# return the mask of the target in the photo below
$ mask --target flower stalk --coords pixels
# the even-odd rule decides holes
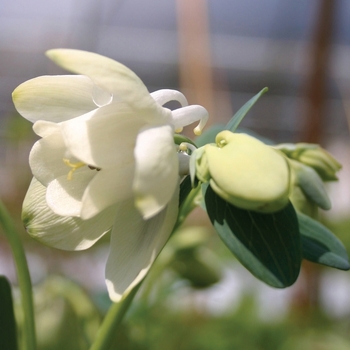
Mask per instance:
[[[34,316],[33,296],[32,291],[32,286],[27,262],[23,246],[18,233],[10,216],[3,203],[0,200],[0,222],[3,228],[4,233],[6,236],[10,245],[14,259],[21,296],[21,300],[24,318],[23,327],[23,348],[26,350],[36,350],[36,338]]]
[[[120,301],[116,303],[113,303],[105,317],[101,326],[98,332],[94,342],[90,348],[90,350],[109,350],[112,344],[115,337],[116,331],[118,327],[122,321],[141,285],[144,279],[143,279]]]

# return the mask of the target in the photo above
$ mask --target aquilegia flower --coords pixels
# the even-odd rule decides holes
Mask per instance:
[[[117,301],[143,278],[169,237],[177,217],[178,207],[179,173],[183,174],[183,153],[180,167],[177,149],[173,140],[174,132],[196,121],[200,121],[194,132],[200,133],[207,120],[207,112],[202,106],[188,106],[185,98],[180,92],[171,90],[160,90],[150,94],[140,79],[130,70],[118,62],[96,54],[77,50],[58,49],[48,51],[47,56],[63,68],[82,75],[44,76],[30,80],[17,87],[13,93],[14,104],[21,115],[34,123],[33,129],[42,138],[34,144],[29,157],[30,166],[34,177],[24,201],[22,217],[27,231],[35,238],[53,247],[69,250],[80,250],[88,248],[112,228],[110,250],[106,268],[106,282],[111,299]],[[183,107],[173,111],[161,106],[172,99],[178,101]]]

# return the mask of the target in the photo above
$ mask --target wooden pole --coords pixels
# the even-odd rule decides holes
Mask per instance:
[[[328,0],[320,0],[313,36],[313,40],[310,52],[310,68],[309,75],[306,81],[305,92],[306,108],[304,116],[304,125],[299,137],[302,142],[317,143],[321,143],[323,138],[326,101],[327,95],[327,82],[331,51],[332,35],[334,24],[334,17],[336,1]],[[303,316],[301,317],[306,323],[308,318],[304,316],[311,316],[310,311],[317,309],[319,304],[319,288],[320,281],[319,277],[320,271],[318,266],[307,261],[304,261],[300,281],[294,297],[293,306],[295,311]]]
[[[323,134],[325,111],[327,77],[329,68],[334,17],[335,7],[336,1],[328,0],[323,0],[319,2],[319,13],[317,17],[310,56],[310,73],[307,79],[305,92],[306,102],[305,121],[303,130],[301,134],[301,138],[304,142],[317,143],[321,142]]]
[[[211,64],[211,57],[208,20],[207,5],[207,0],[177,0],[177,14],[180,64],[179,68],[180,80],[180,86],[185,92],[187,98],[190,104],[197,104],[201,105],[207,109],[210,115],[214,114],[213,80],[213,76]]]

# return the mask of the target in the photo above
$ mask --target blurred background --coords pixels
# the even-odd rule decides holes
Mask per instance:
[[[202,104],[210,113],[210,124],[227,122],[242,105],[267,85],[270,90],[253,108],[241,125],[277,142],[304,142],[319,143],[330,151],[343,165],[339,183],[329,186],[334,208],[323,219],[342,240],[350,252],[350,142],[349,131],[350,109],[350,2],[346,0],[296,0],[292,2],[273,0],[190,0],[60,0],[1,0],[0,8],[0,196],[11,211],[23,233],[33,280],[38,292],[38,317],[45,326],[54,318],[51,334],[64,335],[65,341],[75,336],[59,322],[67,318],[79,322],[80,317],[66,294],[75,288],[88,296],[85,303],[95,311],[93,320],[96,324],[108,305],[104,283],[104,266],[108,249],[108,237],[87,252],[71,253],[58,251],[38,244],[24,233],[20,221],[21,204],[31,177],[27,156],[35,139],[30,124],[17,114],[12,104],[11,93],[21,82],[41,75],[65,74],[43,55],[47,49],[63,47],[93,51],[120,61],[136,72],[151,92],[164,87],[182,90],[191,104]],[[255,280],[229,253],[216,235],[207,228],[207,220],[198,210],[186,226],[200,223],[201,227],[192,230],[205,230],[201,259],[185,256],[177,252],[171,264],[160,256],[159,265],[149,277],[144,293],[131,311],[123,329],[115,338],[121,349],[350,349],[350,279],[347,273],[306,264],[296,285],[286,290],[275,290]],[[16,281],[11,255],[2,234],[0,240],[0,274],[5,274],[15,285]],[[70,342],[66,349],[84,349],[84,344]],[[50,341],[42,338],[42,349],[55,349]],[[52,275],[65,276],[82,287],[72,286],[66,280]],[[168,266],[164,273],[158,272],[163,263]],[[191,137],[191,128],[186,133]]]

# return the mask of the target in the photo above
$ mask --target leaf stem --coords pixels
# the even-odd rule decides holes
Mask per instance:
[[[120,302],[112,304],[103,321],[98,331],[94,342],[90,348],[90,350],[109,350],[113,342],[117,328],[121,323],[133,300],[145,278],[138,283]],[[199,184],[196,188],[192,189],[181,206],[180,206],[178,218],[173,229],[172,234],[180,226],[188,215],[197,205],[196,199],[202,187]]]
[[[94,342],[90,348],[90,350],[109,350],[112,344],[115,337],[115,333],[117,328],[123,319],[124,316],[128,310],[137,292],[143,281],[143,279],[139,284],[134,287],[121,301],[117,303],[113,303],[104,319],[102,324],[99,329]]]
[[[20,237],[8,212],[3,203],[0,200],[0,221],[11,248],[16,268],[17,276],[21,294],[21,299],[24,317],[23,332],[23,342],[25,350],[36,350],[36,339],[34,315],[33,297],[31,281],[27,262],[23,246]]]
[[[199,184],[198,183],[197,187],[193,188],[187,196],[183,203],[182,204],[179,209],[179,213],[178,218],[175,225],[173,229],[173,233],[179,228],[190,213],[192,210],[198,206],[198,202],[197,197],[198,197],[201,190],[201,185]]]

